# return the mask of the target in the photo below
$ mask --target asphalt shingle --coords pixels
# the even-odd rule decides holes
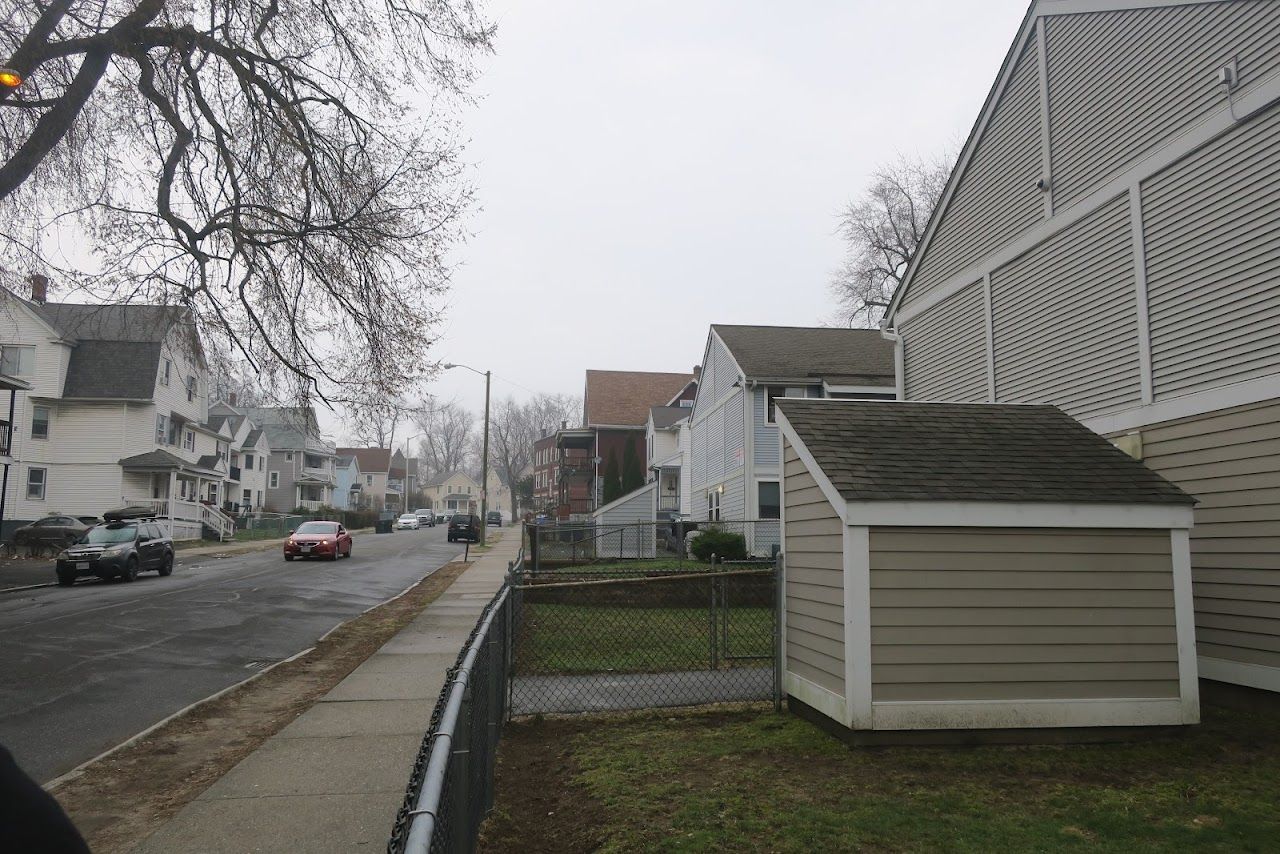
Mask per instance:
[[[874,329],[732,325],[714,324],[712,328],[729,349],[739,366],[748,378],[821,378],[844,384],[893,385],[895,376],[894,345]]]
[[[1193,504],[1196,500],[1055,407],[1042,406],[779,399],[776,404],[842,497],[852,501],[914,500],[1153,504]]]

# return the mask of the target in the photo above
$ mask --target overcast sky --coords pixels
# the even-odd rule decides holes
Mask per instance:
[[[492,0],[486,8],[499,25],[495,56],[485,60],[477,105],[466,112],[467,155],[482,208],[469,219],[474,235],[462,250],[436,357],[494,371],[494,397],[538,391],[581,393],[585,368],[684,371],[700,361],[709,323],[818,325],[832,315],[826,282],[842,256],[835,218],[876,166],[901,152],[929,154],[963,143],[1026,9],[1026,0],[813,0],[797,3],[696,0],[635,2],[589,0]],[[478,409],[483,403],[483,379],[455,370],[433,384],[434,393]]]

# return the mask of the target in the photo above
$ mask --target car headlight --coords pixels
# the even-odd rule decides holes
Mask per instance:
[[[63,550],[56,555],[56,560],[68,560],[70,556],[68,550]]]

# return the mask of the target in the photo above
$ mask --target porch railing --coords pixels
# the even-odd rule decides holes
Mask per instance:
[[[220,540],[230,539],[235,534],[235,522],[233,518],[217,508],[194,501],[147,498],[137,498],[123,497],[122,501],[125,506],[134,507],[149,507],[156,518],[171,518],[177,521],[199,524],[213,530]]]
[[[301,499],[298,505],[308,510],[319,510],[325,506],[325,502],[321,500]]]

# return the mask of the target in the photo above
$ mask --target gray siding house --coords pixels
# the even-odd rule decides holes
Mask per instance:
[[[753,554],[768,555],[778,543],[780,456],[773,402],[777,397],[853,397],[891,400],[894,396],[894,348],[874,330],[730,325],[712,325],[705,347],[702,374],[690,419],[690,484],[692,513],[694,520],[761,520],[746,531]]]
[[[1021,730],[1185,724],[1199,721],[1188,533],[1193,499],[1054,407],[785,399],[778,402],[784,463],[784,688],[795,710],[854,731],[943,730]]]
[[[898,346],[900,392],[906,400],[1054,403],[1199,498],[1191,544],[1201,676],[1223,682],[1280,692],[1280,285],[1280,3],[1263,0],[1196,2],[1041,0],[1032,4],[965,147],[915,259],[885,318],[885,334]]]
[[[275,512],[288,513],[299,507],[312,510],[333,506],[335,489],[337,484],[335,447],[321,437],[315,413],[309,406],[297,407],[242,407],[240,411],[254,423],[260,425],[267,438],[271,451],[267,466],[266,509]]]

